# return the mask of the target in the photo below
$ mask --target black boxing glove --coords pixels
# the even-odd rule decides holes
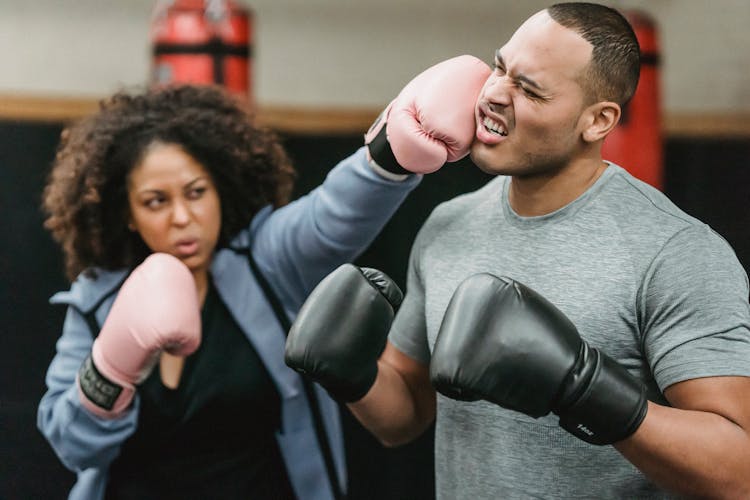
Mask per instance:
[[[648,412],[644,386],[618,363],[583,340],[570,320],[551,303],[531,289],[509,278],[499,278],[489,274],[477,274],[466,279],[456,290],[449,304],[439,331],[431,361],[430,374],[433,385],[442,395],[459,400],[484,400],[538,418],[552,412],[559,416],[559,426],[586,442],[598,445],[611,444],[630,436],[639,427]]]
[[[285,352],[285,361],[287,365],[321,384],[336,401],[349,402],[360,400],[369,390],[377,377],[377,361],[384,348],[395,313],[403,298],[401,290],[385,273],[374,269],[358,267],[345,263],[323,279],[306,300],[288,334]]]

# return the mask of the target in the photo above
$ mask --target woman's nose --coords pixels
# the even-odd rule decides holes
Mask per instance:
[[[173,223],[179,225],[183,225],[189,222],[190,218],[190,211],[188,205],[183,201],[175,201],[173,206],[173,210],[172,215]]]

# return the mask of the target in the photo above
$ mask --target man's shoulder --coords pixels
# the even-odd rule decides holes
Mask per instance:
[[[616,171],[599,197],[599,203],[603,203],[624,224],[639,227],[641,231],[651,232],[671,235],[690,227],[701,227],[705,225],[702,221],[688,214],[669,198],[665,193],[633,176],[620,166],[612,165]]]

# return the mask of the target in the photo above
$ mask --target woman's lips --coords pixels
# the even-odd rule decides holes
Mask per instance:
[[[179,241],[176,245],[177,251],[179,255],[184,256],[188,256],[197,253],[199,246],[199,241],[196,239],[189,240],[185,240]]]

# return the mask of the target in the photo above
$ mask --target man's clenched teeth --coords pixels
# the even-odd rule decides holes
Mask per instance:
[[[490,132],[496,134],[503,136],[507,136],[507,130],[504,129],[503,125],[497,122],[486,116],[485,115],[483,122],[484,127]]]

